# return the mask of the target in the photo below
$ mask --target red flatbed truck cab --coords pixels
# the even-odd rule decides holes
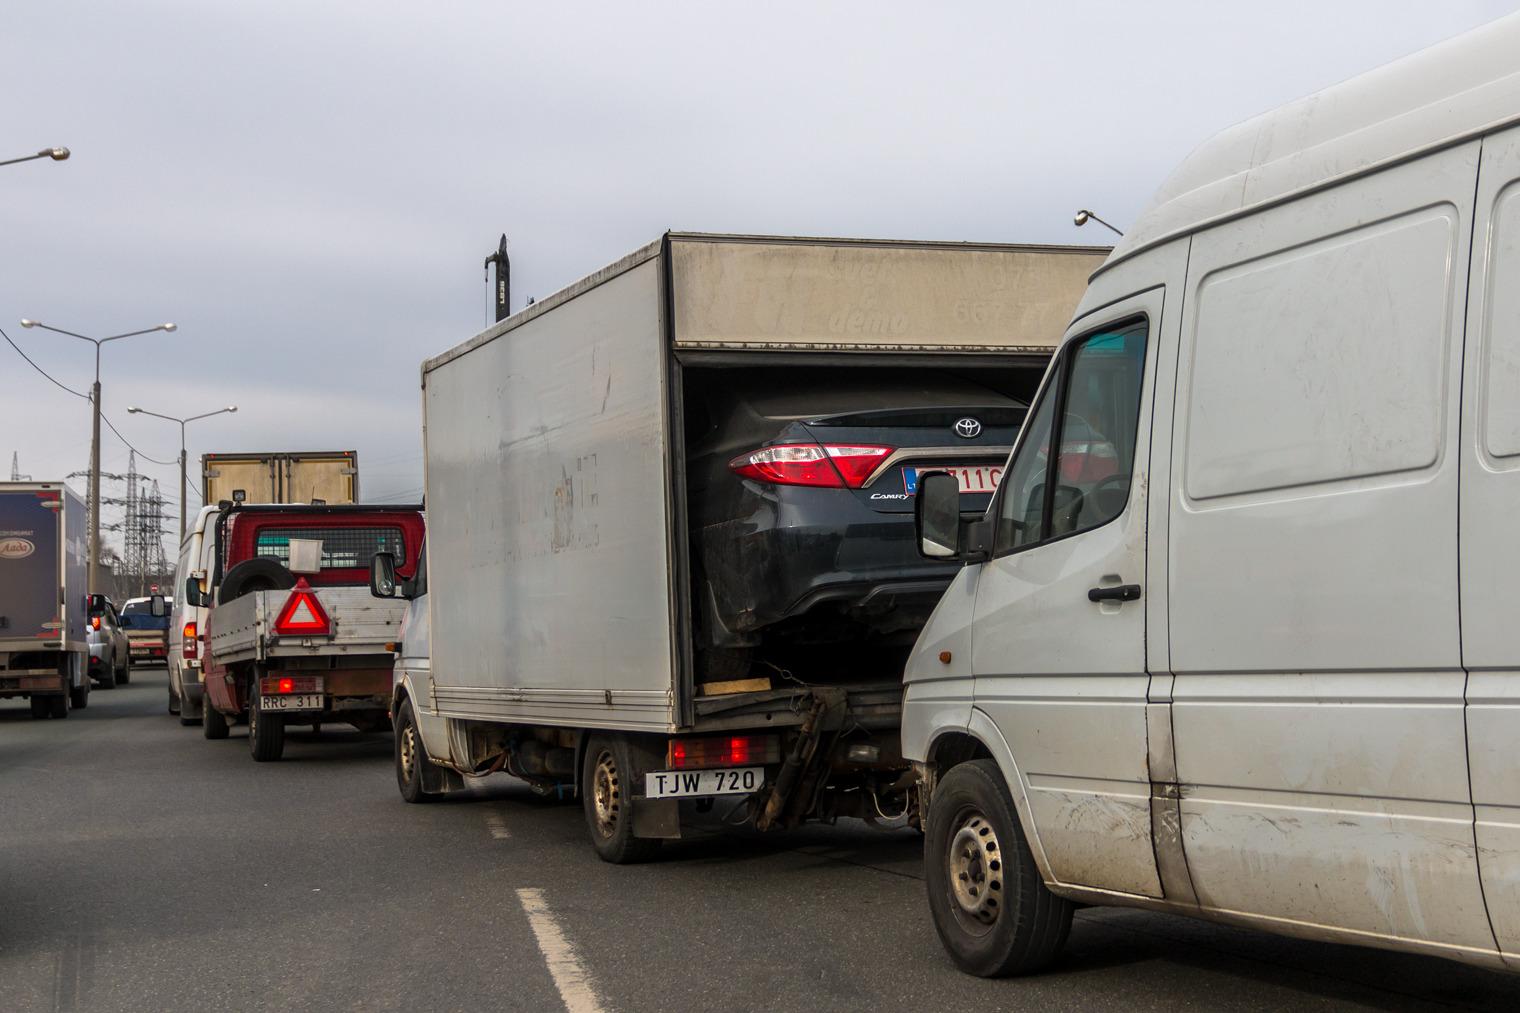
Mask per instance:
[[[225,508],[215,521],[216,566],[207,576],[204,666],[207,738],[225,738],[230,721],[247,721],[251,753],[256,760],[277,760],[283,751],[285,727],[294,724],[350,723],[362,731],[388,730],[393,647],[402,613],[397,603],[372,598],[368,590],[370,561],[376,552],[391,552],[404,576],[414,572],[424,530],[421,507],[361,505],[238,505]]]

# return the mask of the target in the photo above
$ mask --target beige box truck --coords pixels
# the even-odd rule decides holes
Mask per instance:
[[[358,476],[357,451],[335,451],[246,453],[211,453],[202,456],[202,479],[206,506],[233,499],[234,490],[243,490],[243,501],[250,503],[310,503],[316,500],[329,504],[344,504],[358,502]]]

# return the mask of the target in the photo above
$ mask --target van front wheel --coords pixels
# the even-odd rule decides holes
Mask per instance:
[[[962,970],[985,978],[1030,973],[1049,964],[1060,951],[1069,933],[1073,904],[1052,894],[1044,885],[1027,844],[1007,786],[994,760],[982,759],[955,766],[941,779],[932,796],[925,841],[926,887],[935,927],[949,955]]]

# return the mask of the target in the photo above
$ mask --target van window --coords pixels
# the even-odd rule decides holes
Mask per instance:
[[[1069,344],[1029,426],[1029,432],[1008,475],[999,512],[996,551],[1001,553],[1095,528],[1119,516],[1127,505],[1137,436],[1147,330],[1144,320],[1092,333]]]
[[[1512,183],[1500,192],[1493,207],[1490,233],[1488,301],[1483,327],[1483,339],[1486,350],[1483,391],[1484,448],[1493,459],[1520,456],[1520,183]]]
[[[398,566],[404,566],[407,562],[403,533],[399,527],[377,526],[373,527],[290,527],[286,528],[266,527],[258,529],[255,540],[255,555],[289,563],[291,539],[319,540],[322,544],[320,569],[368,569],[375,553],[382,552],[392,553]]]
[[[1212,272],[1199,284],[1189,390],[1178,399],[1186,404],[1184,491],[1191,500],[1292,489],[1315,484],[1428,469],[1436,463],[1443,429],[1458,214],[1451,205],[1442,203]]]

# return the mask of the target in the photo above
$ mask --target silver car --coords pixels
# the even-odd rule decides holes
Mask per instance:
[[[93,595],[91,599],[89,627],[87,634],[89,653],[89,676],[102,688],[109,689],[129,682],[131,670],[130,644],[115,605],[102,595]]]

